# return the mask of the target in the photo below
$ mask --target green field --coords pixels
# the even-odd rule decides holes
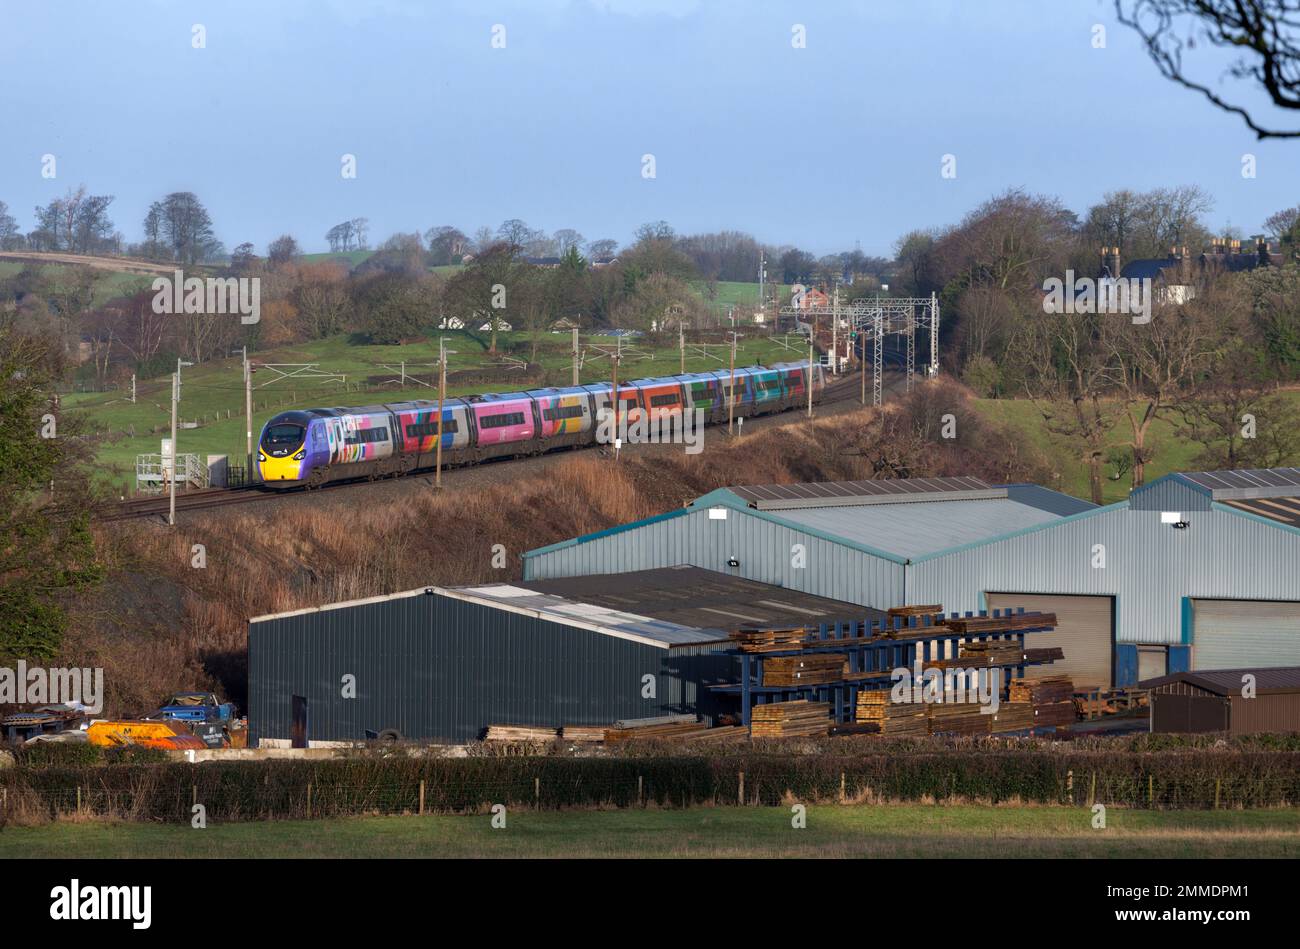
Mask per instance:
[[[272,415],[289,408],[363,404],[436,397],[436,389],[417,383],[358,393],[357,384],[374,375],[399,381],[401,361],[406,361],[408,375],[436,383],[432,364],[437,360],[437,342],[386,346],[353,344],[345,335],[255,354],[256,363],[315,363],[324,371],[346,375],[346,382],[318,378],[279,379],[270,368],[254,373],[255,431]],[[107,478],[117,485],[133,479],[135,456],[142,453],[158,453],[164,433],[150,434],[150,428],[170,425],[170,376],[137,381],[137,403],[129,402],[129,390],[104,393],[70,393],[64,397],[64,406],[84,411],[95,430],[116,433],[113,440],[102,445],[98,456]],[[198,427],[178,432],[179,450],[202,454],[227,454],[241,462],[244,454],[243,389],[239,357],[208,362],[184,369],[180,418],[198,422]],[[636,339],[624,341],[620,377],[625,379],[673,374],[680,370],[680,358],[676,345],[655,349]],[[486,353],[487,335],[450,331],[444,334],[453,353],[447,362],[451,370],[491,366],[497,358]],[[740,340],[737,365],[803,360],[807,352],[794,341],[794,351],[762,336]],[[615,338],[592,335],[581,340],[587,353],[581,376],[583,383],[608,380],[611,362],[595,350],[615,348]],[[571,362],[568,334],[544,334],[537,361],[546,369],[562,374],[566,383]],[[726,346],[712,344],[709,357],[688,347],[686,371],[727,368]],[[501,333],[497,348],[504,353],[513,342],[525,346],[514,355],[528,358],[528,333]],[[449,386],[449,396],[510,389],[507,384]]]
[[[93,302],[98,306],[116,298],[134,293],[149,288],[153,278],[137,274],[102,271],[98,271],[101,280],[96,284]],[[0,261],[0,280],[9,278],[17,274],[26,266],[23,262],[8,260]],[[58,278],[59,274],[67,268],[59,265],[46,265],[47,269]]]
[[[1049,486],[1081,498],[1089,498],[1088,470],[1082,463],[1068,456],[1063,446],[1055,441],[1043,426],[1041,415],[1031,401],[1020,399],[980,399],[975,401],[977,408],[990,419],[1003,423],[1022,433],[1027,441],[1053,458],[1062,476],[1061,484]],[[1154,459],[1146,465],[1146,479],[1148,483],[1170,472],[1195,470],[1194,458],[1202,451],[1202,446],[1177,436],[1173,422],[1158,417],[1152,424],[1148,437],[1148,445],[1155,450]],[[1107,504],[1128,498],[1131,483],[1130,474],[1115,481],[1113,468],[1107,464],[1102,496]],[[1125,417],[1110,432],[1109,444],[1122,447],[1131,437],[1131,430]],[[1283,394],[1300,405],[1300,390]]]
[[[33,827],[6,827],[0,834],[0,859],[19,857],[464,857],[1041,857],[1070,858],[1123,857],[1300,857],[1300,809],[1218,812],[1107,811],[1107,829],[1093,829],[1090,810],[1061,807],[858,805],[808,807],[806,828],[794,829],[789,808],[696,808],[680,810],[509,812],[503,829],[493,829],[490,815],[382,817],[212,825],[200,831],[185,825],[65,822]]]

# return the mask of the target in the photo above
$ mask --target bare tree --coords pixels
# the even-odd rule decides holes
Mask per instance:
[[[1207,80],[1191,78],[1191,65],[1183,55],[1203,46],[1236,53],[1225,74],[1265,92],[1274,106],[1284,110],[1300,111],[1300,3],[1295,0],[1114,0],[1118,19],[1138,34],[1164,77],[1198,93],[1221,110],[1239,116],[1259,139],[1300,137],[1300,129],[1266,129],[1247,107],[1229,100],[1228,94],[1210,87]]]

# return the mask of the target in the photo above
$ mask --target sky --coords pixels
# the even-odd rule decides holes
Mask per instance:
[[[227,248],[251,240],[261,253],[277,235],[291,233],[308,252],[328,249],[323,234],[342,219],[368,217],[372,239],[449,223],[469,233],[514,217],[551,232],[562,227],[627,243],[638,224],[663,218],[681,234],[734,228],[773,244],[791,243],[820,255],[852,248],[884,256],[906,231],[952,224],[991,196],[1014,187],[1057,197],[1080,214],[1110,189],[1198,184],[1215,198],[1210,225],[1256,234],[1269,213],[1300,203],[1300,141],[1258,142],[1242,123],[1161,77],[1133,34],[1115,21],[1111,0],[480,0],[189,0],[62,0],[56,4],[0,0],[0,196],[25,232],[34,225],[32,210],[78,185],[116,196],[110,215],[129,241],[138,241],[148,203],[178,189],[198,193]],[[956,178],[940,175],[945,154],[956,157]],[[1244,154],[1255,155],[1256,178],[1242,177]],[[41,177],[46,154],[56,157],[56,178]],[[356,177],[343,177],[343,155],[355,155]],[[1105,48],[1094,48],[1095,24],[1105,26]],[[194,25],[203,27],[204,47],[194,48]],[[792,43],[798,25],[807,39],[802,49]]]

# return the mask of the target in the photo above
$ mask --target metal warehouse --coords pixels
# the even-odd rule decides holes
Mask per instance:
[[[1058,627],[1042,644],[1062,646],[1067,657],[1053,668],[1091,686],[1132,685],[1140,679],[1192,669],[1300,664],[1300,468],[1172,474],[1136,490],[1125,501],[1101,507],[1034,485],[991,485],[972,477],[736,487],[714,491],[680,510],[529,552],[525,557],[526,580],[690,564],[864,606],[941,603],[946,610],[973,611],[1014,606],[1058,614]]]
[[[737,679],[737,659],[720,651],[729,647],[726,631],[741,626],[794,626],[883,616],[878,611],[688,566],[619,575],[458,588],[432,588],[256,618],[249,623],[249,739],[289,739],[297,724],[309,740],[360,740],[392,731],[404,737],[458,743],[476,739],[488,724],[591,725],[677,713],[697,713],[711,719],[723,707],[707,686]]]

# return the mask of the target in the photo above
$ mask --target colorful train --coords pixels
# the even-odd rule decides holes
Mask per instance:
[[[266,423],[259,441],[258,463],[262,482],[269,488],[315,487],[332,481],[395,476],[435,466],[438,428],[438,402],[421,400],[363,407],[295,410],[277,414]],[[596,444],[600,420],[611,417],[611,384],[607,383],[448,398],[442,408],[442,463],[447,466],[471,464],[492,458],[538,454],[555,449]],[[685,410],[700,410],[705,425],[727,421],[730,370],[627,381],[619,384],[620,428],[641,423],[662,429]],[[736,368],[734,416],[748,417],[776,412],[807,404],[809,367],[805,362]],[[817,402],[824,386],[821,365],[812,366],[812,401]]]

